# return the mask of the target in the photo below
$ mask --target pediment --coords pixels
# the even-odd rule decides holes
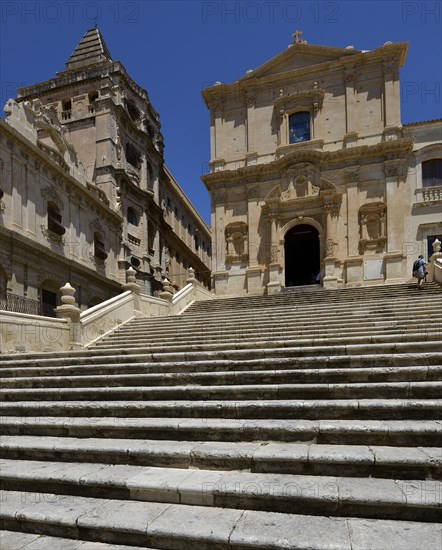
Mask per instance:
[[[256,69],[248,73],[242,80],[250,78],[259,78],[277,75],[311,67],[338,60],[341,57],[362,53],[359,50],[310,45],[306,44],[292,44],[288,49],[268,61]]]

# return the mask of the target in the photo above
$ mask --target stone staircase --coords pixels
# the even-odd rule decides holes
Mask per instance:
[[[441,550],[441,483],[442,291],[429,283],[421,290],[405,285],[327,291],[313,286],[271,296],[223,299],[195,303],[181,316],[132,320],[88,350],[0,356],[1,396],[1,549],[81,549],[86,550],[135,548],[224,550],[261,549]]]

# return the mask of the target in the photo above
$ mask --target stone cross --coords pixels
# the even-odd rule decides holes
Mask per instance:
[[[301,37],[303,33],[301,31],[297,30],[292,35],[295,40],[294,39],[293,43],[304,43],[304,41],[299,37]]]

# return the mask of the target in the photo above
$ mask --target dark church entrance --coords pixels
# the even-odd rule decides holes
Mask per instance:
[[[315,284],[319,282],[320,262],[320,249],[318,231],[312,226],[306,224],[302,224],[294,227],[287,232],[285,236],[285,287]]]

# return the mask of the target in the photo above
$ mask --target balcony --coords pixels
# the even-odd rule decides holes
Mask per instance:
[[[72,111],[70,108],[69,110],[65,110],[61,112],[62,121],[63,120],[70,120],[72,115]]]
[[[420,188],[416,190],[416,207],[428,207],[437,205],[442,203],[442,186],[431,186],[429,187]]]
[[[55,317],[54,306],[47,304],[21,296],[10,293],[2,293],[0,296],[0,310],[31,315],[41,315],[49,317]]]

